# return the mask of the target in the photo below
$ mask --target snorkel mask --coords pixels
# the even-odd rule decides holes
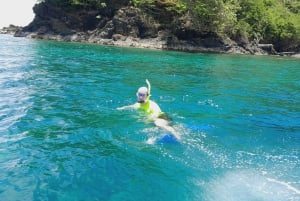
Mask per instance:
[[[146,78],[146,82],[148,86],[148,88],[146,87],[140,87],[137,92],[136,94],[138,101],[138,103],[144,103],[148,101],[150,97],[150,93],[151,87],[150,83]]]

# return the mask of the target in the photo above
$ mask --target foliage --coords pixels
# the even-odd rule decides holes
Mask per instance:
[[[188,10],[192,15],[200,30],[217,33],[221,36],[238,37],[248,38],[251,40],[260,41],[266,43],[273,43],[278,50],[287,50],[300,45],[300,0],[184,0],[187,6]]]
[[[300,2],[296,0],[240,0],[240,4],[241,8],[238,12],[238,21],[248,25],[249,29],[246,31],[248,36],[253,39],[256,39],[265,43],[273,43],[277,49],[287,50],[292,47],[300,44],[300,12],[299,10],[300,6]]]
[[[165,9],[166,12],[173,11],[176,13],[181,13],[185,11],[186,9],[186,7],[184,3],[183,3],[179,0],[159,0],[161,1],[155,0],[132,0],[132,2],[134,6],[143,8],[144,7],[150,7],[159,9],[161,9],[156,6],[160,5],[158,6],[163,6],[167,9]]]
[[[199,30],[204,30],[207,32],[215,32],[219,34],[226,33],[233,27],[236,22],[236,7],[234,4],[235,0],[228,1],[218,0],[184,0],[185,4],[186,3],[188,12],[193,16],[194,20],[198,26]]]

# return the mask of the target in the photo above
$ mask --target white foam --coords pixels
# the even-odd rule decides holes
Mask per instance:
[[[299,190],[288,183],[280,181],[275,179],[269,178],[267,178],[268,181],[273,182],[278,184],[282,184],[281,185],[286,187],[287,189],[292,191],[299,195],[300,195],[300,190]]]
[[[155,143],[155,140],[158,138],[154,137],[151,137],[147,139],[146,142],[146,143],[151,145]]]
[[[219,105],[215,103],[214,102],[213,100],[209,99],[202,101],[198,101],[198,105],[208,105],[215,108],[219,108]]]
[[[285,182],[274,179],[269,178],[265,176],[261,173],[257,171],[253,170],[238,170],[228,172],[221,176],[216,178],[209,182],[209,184],[205,186],[206,196],[204,200],[213,201],[238,201],[245,200],[250,201],[254,200],[267,201],[300,201],[299,190],[289,184]]]

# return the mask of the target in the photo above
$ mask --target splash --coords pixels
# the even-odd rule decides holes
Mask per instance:
[[[269,178],[267,178],[268,181],[279,184],[287,188],[287,189],[292,191],[299,195],[300,195],[300,190],[294,187],[288,183],[280,181],[275,179]]]
[[[227,201],[235,201],[246,200],[250,201],[254,200],[267,201],[284,201],[291,200],[289,201],[299,200],[300,198],[299,190],[288,183],[267,177],[263,174],[257,171],[253,170],[238,170],[236,171],[231,171],[226,173],[222,176],[218,177],[213,180],[206,186],[207,196],[205,200],[212,201],[216,201],[220,200]]]

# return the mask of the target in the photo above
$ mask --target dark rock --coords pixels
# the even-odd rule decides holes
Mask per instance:
[[[124,36],[120,34],[114,34],[112,37],[113,40],[115,41],[122,40],[120,41],[125,41],[127,37]]]
[[[4,27],[1,29],[0,30],[0,34],[8,34],[13,35],[17,32],[21,30],[22,30],[23,27],[19,26],[11,25],[8,26],[10,27]]]
[[[118,34],[129,36],[137,38],[157,37],[157,26],[155,26],[155,24],[148,23],[152,20],[153,21],[154,20],[149,17],[143,17],[141,12],[140,9],[132,7],[126,7],[119,10],[118,10],[113,18],[113,22],[115,29],[115,33]]]
[[[270,54],[277,54],[276,50],[274,48],[273,44],[258,44],[258,47],[262,49],[263,50],[264,50]]]

